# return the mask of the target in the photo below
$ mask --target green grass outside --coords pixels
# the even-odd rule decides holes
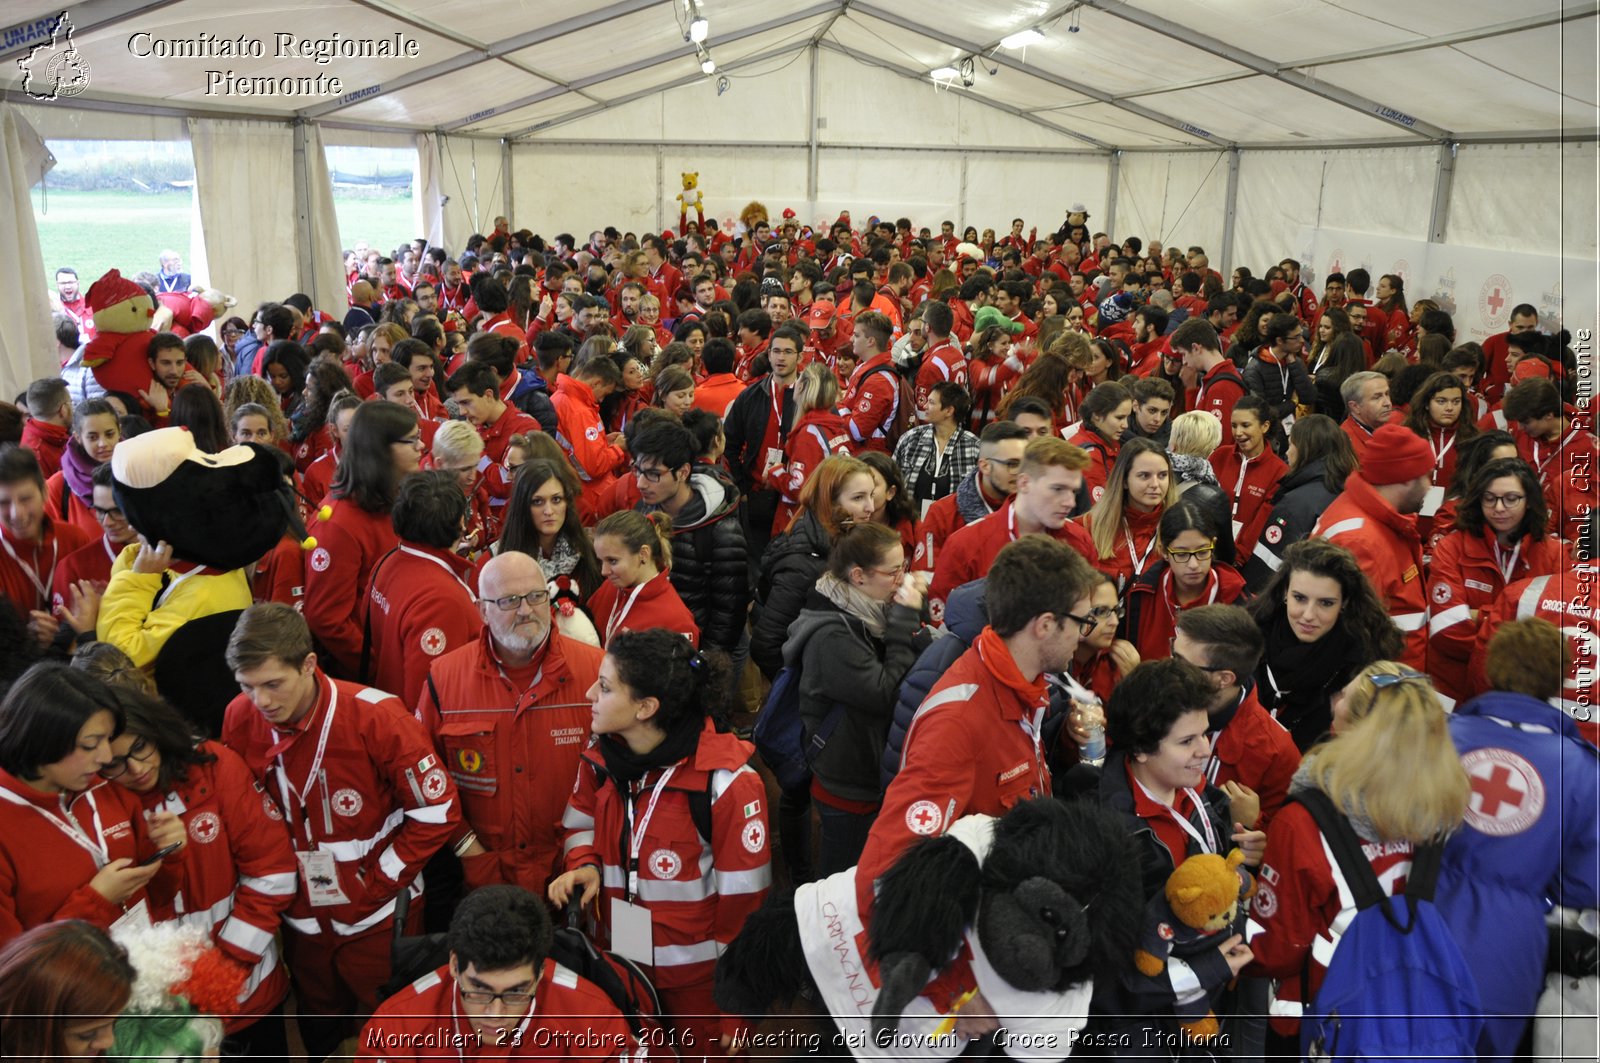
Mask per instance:
[[[159,252],[172,247],[188,259],[190,244],[191,197],[187,191],[147,195],[135,192],[50,190],[45,196],[35,187],[32,196],[44,264],[53,287],[53,270],[65,264],[76,268],[85,288],[109,269],[116,268],[128,275],[143,269],[157,270]],[[364,238],[374,247],[391,248],[415,236],[411,198],[361,199],[342,198],[336,193],[334,201],[344,247]]]

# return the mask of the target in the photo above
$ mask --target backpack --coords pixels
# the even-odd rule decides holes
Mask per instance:
[[[900,371],[892,362],[875,368],[872,373],[887,373],[896,384],[898,393],[893,416],[885,426],[886,438],[891,451],[913,422],[917,408],[917,404],[914,387],[911,379]]]
[[[845,704],[835,702],[808,742],[800,707],[800,689],[801,671],[798,665],[785,665],[777,675],[754,725],[751,737],[763,761],[773,773],[781,789],[788,793],[804,787],[811,777],[811,766],[823,750],[844,716]]]
[[[1316,997],[1306,1004],[1301,1020],[1301,1057],[1314,1060],[1391,1060],[1425,1058],[1477,1058],[1476,1045],[1483,1021],[1478,991],[1457,944],[1432,901],[1443,847],[1435,845],[1416,848],[1403,896],[1386,897],[1347,818],[1321,792],[1307,791],[1294,795],[1316,821],[1354,900],[1358,912],[1340,937]]]

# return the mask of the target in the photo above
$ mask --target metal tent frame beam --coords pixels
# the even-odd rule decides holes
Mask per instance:
[[[1355,93],[1318,80],[1297,71],[1289,70],[1245,50],[1195,31],[1189,27],[1132,7],[1121,0],[1084,0],[1085,4],[1108,15],[1159,34],[1180,43],[1254,71],[1259,74],[1350,109],[1379,119],[1422,138],[1433,140],[1451,139],[1452,135],[1448,130]]]
[[[981,54],[984,61],[1011,69],[1175,130],[1187,137],[1205,140],[1215,146],[1234,147],[1233,142],[1210,133],[1201,128],[1170,117],[1140,105],[1124,101],[1093,87],[1027,64],[999,52],[979,51],[969,42],[942,31],[867,3],[854,3],[852,10],[960,50],[963,55]]]
[[[1099,151],[1108,153],[1113,150],[1112,146],[1081,133],[1076,132],[1057,126],[1013,105],[983,98],[980,94],[965,92],[962,97],[981,105],[1029,122],[1061,136],[1080,141]],[[868,55],[831,40],[825,40],[818,43],[817,47],[849,58],[862,64],[881,68],[902,77],[924,84],[930,82],[926,72],[915,71],[874,56]],[[954,86],[948,91],[956,91]]]
[[[173,4],[178,0],[87,0],[72,6],[69,13],[75,36],[91,34],[145,14],[149,14]],[[0,62],[9,65],[10,60],[26,56],[34,48],[47,40],[51,29],[63,11],[53,7],[49,13],[0,27],[0,40],[16,39],[20,42],[10,47],[0,47]],[[38,33],[45,33],[45,38],[39,38]],[[23,31],[33,30],[24,37]]]
[[[1486,38],[1527,31],[1600,15],[1592,4],[1579,8],[1571,8],[1548,14],[1524,18],[1449,34],[1348,52],[1314,57],[1278,66],[1279,70],[1295,70],[1389,56],[1468,43]]]
[[[696,47],[686,42],[667,51],[571,81],[567,87],[552,87],[440,126],[443,131],[452,132],[497,113],[507,113],[595,85],[673,61],[696,56]],[[769,20],[705,41],[705,48],[729,45],[753,36],[835,11],[839,0],[829,0],[797,12]],[[609,100],[598,105],[600,109],[618,104],[621,100]],[[804,46],[808,41],[786,47],[784,54]],[[696,73],[695,78],[706,76]],[[517,132],[513,137],[525,135]]]
[[[559,80],[507,58],[511,53],[577,32],[597,27],[663,4],[664,0],[626,0],[574,16],[485,46],[446,29],[416,20],[414,16],[391,10],[387,5],[377,6],[370,0],[361,1],[390,17],[401,18],[427,30],[466,45],[470,49],[463,54],[425,66],[401,75],[388,82],[355,90],[337,99],[303,109],[298,113],[302,118],[317,119],[347,107],[456,73],[484,60],[502,60],[533,75],[555,83],[563,91],[569,91]]]

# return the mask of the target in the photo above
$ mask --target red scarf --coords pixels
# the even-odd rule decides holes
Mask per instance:
[[[1047,696],[1047,685],[1042,674],[1031,681],[1024,679],[1003,639],[989,625],[985,627],[973,644],[985,666],[1002,685],[1016,692],[1021,699],[1031,706],[1043,704]]]

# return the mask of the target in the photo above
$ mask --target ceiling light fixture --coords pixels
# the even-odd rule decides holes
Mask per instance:
[[[702,57],[700,65],[702,72],[708,76],[716,72],[716,65],[713,59],[707,54]]]
[[[944,66],[930,71],[930,77],[935,81],[940,82],[953,80],[960,76],[960,72],[953,66]]]
[[[702,43],[707,39],[709,31],[709,21],[703,16],[697,15],[689,22],[688,33],[688,40],[693,43]]]
[[[1008,49],[1024,48],[1044,40],[1044,34],[1036,28],[1031,27],[1016,32],[1002,39],[1001,46]]]

